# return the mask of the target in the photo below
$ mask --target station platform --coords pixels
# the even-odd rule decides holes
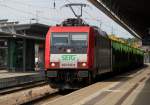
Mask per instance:
[[[45,77],[43,72],[9,72],[6,70],[0,70],[0,89],[8,88],[11,87],[16,86],[22,84],[33,82],[36,82],[44,80],[44,76]]]
[[[65,96],[59,98],[50,102],[44,103],[44,105],[149,105],[150,103],[150,64],[146,64],[146,66],[141,69],[137,70],[131,71],[128,73],[122,74],[107,80],[98,82],[90,86],[83,88]]]

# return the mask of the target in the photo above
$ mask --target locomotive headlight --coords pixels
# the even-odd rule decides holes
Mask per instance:
[[[71,53],[71,49],[67,49],[66,51],[67,53]]]
[[[51,66],[54,67],[55,65],[55,63],[51,63]]]
[[[86,63],[82,63],[82,66],[85,67],[86,65]]]

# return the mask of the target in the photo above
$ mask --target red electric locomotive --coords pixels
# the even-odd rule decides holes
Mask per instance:
[[[111,52],[110,45],[111,47],[110,41],[107,37],[106,33],[103,33],[105,32],[99,30],[98,28],[89,26],[83,23],[81,19],[67,19],[63,24],[62,26],[58,26],[50,27],[46,37],[46,41],[45,60],[45,64],[48,81],[53,88],[67,89],[68,88],[78,88],[80,87],[91,83],[93,78],[97,75],[98,72],[103,73],[110,72],[111,70]],[[98,67],[102,69],[98,71]]]

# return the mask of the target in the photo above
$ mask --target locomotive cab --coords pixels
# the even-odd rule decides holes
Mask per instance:
[[[87,66],[87,36],[88,36],[86,32],[53,32],[51,36],[50,53],[50,64],[51,68],[69,68],[67,69],[76,68],[86,68]]]
[[[89,55],[93,54],[92,53],[91,48],[90,48],[92,44],[88,44],[93,41],[89,38],[93,35],[91,35],[92,30],[91,27],[87,26],[75,26],[77,27],[69,26],[54,26],[56,27],[51,27],[48,32],[46,38],[46,43],[45,60],[47,77],[50,84],[53,88],[78,88],[73,86],[80,86],[78,85],[77,85],[77,81],[82,81],[85,79],[89,78],[90,74],[90,70],[92,63],[92,59],[89,57],[94,57]]]

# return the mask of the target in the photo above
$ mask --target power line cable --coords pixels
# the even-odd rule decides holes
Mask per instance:
[[[52,9],[54,8],[45,7],[44,5],[44,7],[37,5],[30,4],[23,2],[14,0],[10,0],[8,1],[12,2],[23,5],[24,7],[25,5],[32,8],[37,7],[43,9],[41,8]]]
[[[6,8],[8,8],[12,10],[12,9],[18,12],[25,14],[34,15],[35,17],[36,14],[32,12],[28,12],[23,10],[12,7],[5,4],[0,4],[2,6]],[[58,20],[53,19],[41,16],[38,16],[41,18],[45,20],[53,21],[58,22]]]

